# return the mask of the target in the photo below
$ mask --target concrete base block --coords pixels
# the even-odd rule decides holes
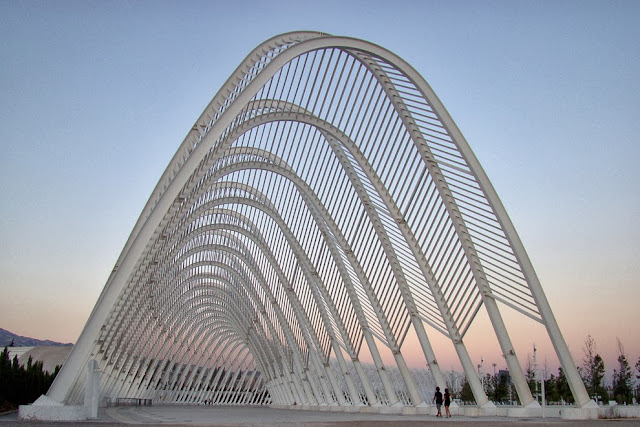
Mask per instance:
[[[604,418],[608,419],[613,418],[640,418],[640,406],[636,405],[623,405],[611,404],[609,405],[598,408],[598,412],[599,418]]]
[[[470,417],[477,417],[494,416],[498,415],[496,406],[491,402],[487,402],[484,406],[467,405],[456,407],[450,407],[450,412],[454,415],[458,415]],[[444,413],[444,407],[443,410]]]
[[[460,415],[470,417],[477,417],[481,415],[479,407],[475,406],[461,406],[458,410],[458,414],[455,415]]]
[[[480,416],[496,416],[497,414],[497,408],[495,404],[493,402],[489,401],[478,408],[480,412]]]
[[[402,414],[405,415],[416,415],[418,410],[418,408],[416,407],[403,407],[402,410]]]
[[[412,414],[419,415],[436,415],[437,411],[435,406],[432,406],[427,405],[423,406],[413,407],[411,409],[413,410]],[[443,414],[444,412],[444,405],[442,408]]]
[[[516,418],[537,417],[542,417],[542,410],[540,406],[536,407],[527,407],[517,406],[515,407],[501,407],[497,415]]]
[[[367,407],[361,405],[359,406],[350,406],[347,405],[343,406],[335,407],[331,410],[336,411],[346,412],[353,413],[358,413],[362,411],[362,409],[366,408]]]
[[[530,405],[526,407],[519,406],[501,405],[497,406],[490,402],[480,407],[473,405],[451,406],[450,411],[453,416],[478,417],[496,416],[514,418],[559,418],[571,420],[585,420],[603,418],[640,418],[640,406],[634,405],[625,406],[621,405],[613,405],[601,407],[585,407],[579,408],[568,406],[560,406],[554,405],[542,407],[538,405]],[[403,406],[335,406],[281,405],[271,404],[271,408],[299,410],[313,410],[356,413],[404,415],[424,415],[435,416],[437,412],[436,407],[432,405],[428,406],[409,407]],[[442,412],[446,411],[443,406]]]
[[[560,410],[560,415],[562,419],[575,420],[581,420],[598,419],[598,408],[589,408],[569,407],[565,407]]]
[[[88,419],[88,412],[86,406],[75,406],[65,405],[44,395],[43,395],[30,405],[19,405],[19,419],[33,421],[81,421]]]
[[[376,412],[378,413],[385,414],[401,414],[403,410],[404,406],[398,406],[395,405],[391,406],[382,406],[378,407]]]
[[[469,417],[480,417],[490,415],[494,415],[496,414],[486,414],[487,410],[484,410],[480,407],[473,405],[467,405],[465,406],[461,406],[455,410],[451,410],[453,415],[457,415]],[[495,413],[495,408],[494,411]]]

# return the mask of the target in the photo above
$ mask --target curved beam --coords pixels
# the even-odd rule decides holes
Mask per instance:
[[[482,304],[486,309],[524,405],[533,402],[498,307],[498,301],[544,324],[567,376],[574,397],[581,407],[591,404],[525,250],[491,184],[461,133],[424,79],[399,57],[380,47],[361,40],[308,32],[287,34],[268,40],[248,56],[199,118],[167,168],[139,218],[72,353],[47,394],[62,403],[77,399],[88,358],[103,357],[109,393],[121,393],[153,380],[157,373],[179,364],[201,363],[202,358],[179,352],[179,342],[156,345],[163,333],[155,316],[159,303],[170,313],[169,328],[178,327],[192,334],[206,326],[208,337],[185,336],[183,342],[201,346],[216,342],[233,351],[239,367],[249,359],[232,332],[249,321],[217,308],[221,302],[244,295],[249,298],[240,305],[256,315],[263,335],[243,338],[255,361],[274,374],[268,382],[281,402],[293,397],[317,406],[331,394],[323,372],[341,400],[327,360],[332,350],[340,363],[343,345],[361,376],[369,404],[376,402],[356,361],[362,337],[367,341],[391,405],[399,401],[376,354],[372,325],[380,329],[393,354],[413,404],[422,402],[400,351],[405,333],[412,324],[437,383],[443,382],[422,321],[450,336],[479,404],[487,403],[462,339]],[[190,263],[210,259],[195,248],[208,236],[230,242],[255,262],[266,283],[229,259],[221,259],[238,277],[218,266],[216,271],[238,292],[213,300],[198,295],[186,307],[169,300],[172,292],[158,292],[158,283],[180,287],[191,278],[176,273]],[[204,231],[211,218],[196,219],[202,223],[189,223],[190,214],[201,205],[215,206],[210,197],[248,212],[247,219],[217,230]],[[265,334],[276,319],[286,337],[275,347],[294,346],[291,388],[275,380],[275,351]],[[265,199],[250,192],[242,195],[214,194],[220,178],[245,181],[249,187],[265,176],[269,179],[254,190],[264,188]],[[271,306],[282,297],[301,322],[299,337],[290,336],[285,314],[274,308],[275,318],[259,317],[267,300]],[[198,388],[203,376],[182,368],[172,376],[172,383]],[[385,288],[373,288],[368,279],[372,273],[370,258],[383,266]],[[342,226],[358,227],[358,223],[342,223],[356,218],[367,227],[363,240],[342,234]],[[296,200],[277,203],[278,210],[266,203],[267,194]],[[282,147],[291,138],[311,138],[299,147]],[[349,193],[323,198],[332,184]],[[239,371],[215,380],[235,383],[241,375]],[[341,202],[358,213],[342,216],[337,210]],[[306,378],[309,362],[322,388]],[[322,157],[317,166],[307,147],[314,147]],[[308,285],[300,299],[292,285]],[[351,250],[365,244],[376,248],[355,253]],[[175,398],[184,402],[194,395],[179,392]],[[211,304],[212,314],[202,315],[203,305]],[[284,296],[262,295],[283,288]],[[339,281],[347,287],[342,292],[331,286]],[[160,355],[172,357],[170,362],[153,361]],[[300,221],[288,209],[302,209]],[[298,232],[309,233],[309,243],[302,240]],[[304,81],[299,97],[294,85]],[[300,360],[301,354],[310,356],[306,366]],[[231,148],[236,143],[256,146]],[[198,229],[191,241],[185,236]],[[297,353],[306,345],[308,353]]]

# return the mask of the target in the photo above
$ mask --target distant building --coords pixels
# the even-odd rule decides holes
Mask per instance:
[[[507,380],[508,383],[511,384],[511,379],[509,370],[499,370],[497,375],[498,379],[500,379],[504,376],[506,376]]]

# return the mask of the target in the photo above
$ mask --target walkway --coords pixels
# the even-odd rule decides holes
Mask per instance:
[[[133,424],[160,425],[166,426],[177,425],[206,426],[303,426],[316,427],[333,426],[379,427],[392,425],[396,427],[444,424],[448,426],[462,426],[469,427],[473,425],[492,426],[524,425],[530,427],[551,425],[559,427],[596,426],[604,425],[613,427],[632,426],[640,427],[640,419],[624,420],[565,421],[558,418],[538,418],[518,419],[502,417],[485,417],[481,418],[463,417],[453,417],[449,419],[442,419],[431,416],[388,415],[353,413],[341,413],[277,409],[265,407],[180,406],[153,406],[151,407],[121,407],[100,409],[98,420],[76,423],[84,427],[91,426],[107,427],[112,425]],[[0,426],[35,426],[39,427],[68,425],[68,423],[22,422],[17,420],[17,413],[0,416]]]

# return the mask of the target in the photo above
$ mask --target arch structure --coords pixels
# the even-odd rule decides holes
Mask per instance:
[[[588,405],[590,401],[531,263],[508,215],[469,145],[429,85],[410,65],[388,50],[366,41],[316,32],[294,32],[274,37],[255,48],[233,73],[189,131],[146,204],[72,353],[49,391],[48,398],[70,405],[83,400],[87,362],[96,360],[101,373],[99,398],[146,398],[168,403],[263,404],[319,406],[424,406],[431,403],[433,385],[447,386],[431,341],[436,333],[451,340],[478,405],[491,407],[465,345],[465,335],[481,310],[486,311],[523,406],[536,407],[500,312],[506,306],[546,326],[578,406]],[[406,354],[423,353],[428,374],[420,375],[407,367]],[[403,346],[409,333],[420,343],[412,348]]]

